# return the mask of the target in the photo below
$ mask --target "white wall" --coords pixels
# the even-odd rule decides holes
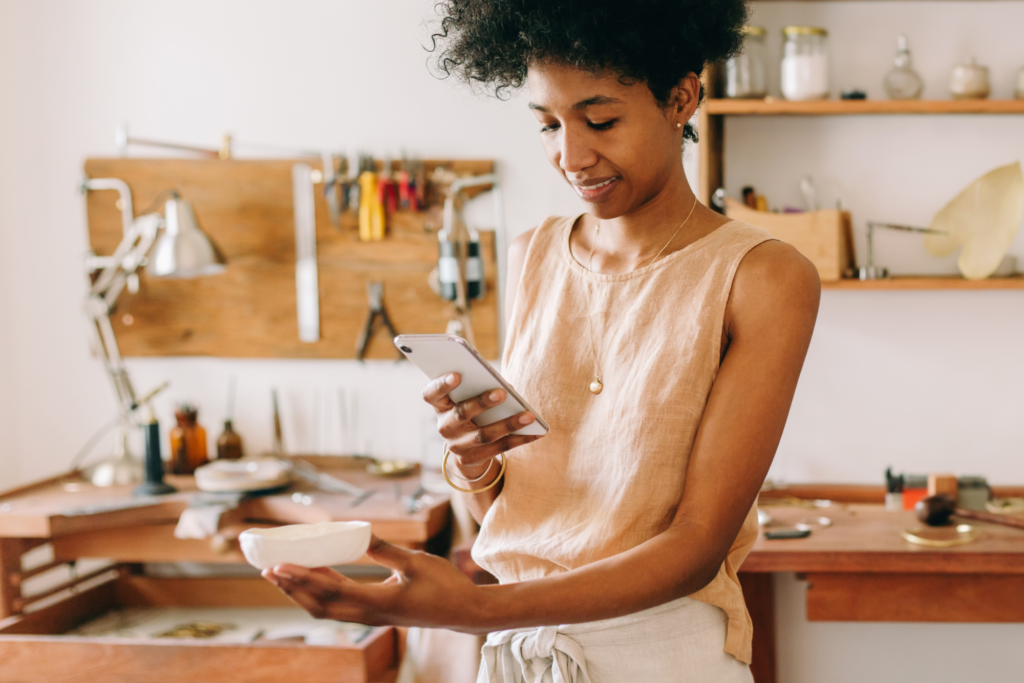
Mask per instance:
[[[576,198],[563,190],[541,154],[533,120],[521,101],[504,103],[474,95],[452,83],[438,82],[424,67],[429,2],[156,2],[36,3],[0,0],[10,56],[0,66],[12,87],[4,95],[4,172],[17,181],[4,187],[4,274],[23,285],[12,300],[10,317],[1,322],[14,376],[4,395],[18,397],[13,454],[24,480],[61,470],[90,435],[114,413],[113,395],[97,362],[88,357],[86,325],[80,311],[85,282],[80,260],[86,248],[83,201],[76,191],[85,157],[116,154],[112,134],[118,121],[127,121],[137,136],[217,145],[223,132],[232,132],[237,142],[362,150],[397,156],[402,149],[427,158],[496,158],[506,189],[507,222],[517,234],[549,214],[575,210]],[[314,392],[358,394],[363,408],[389,405],[396,422],[372,421],[361,430],[360,448],[372,441],[375,455],[420,458],[427,411],[419,399],[420,377],[414,368],[371,363],[373,371],[347,362],[142,360],[129,364],[140,392],[168,378],[173,384],[157,405],[165,429],[172,425],[171,408],[175,401],[192,400],[201,407],[200,417],[212,435],[219,431],[230,372],[240,376],[237,422],[251,450],[270,446],[270,386],[281,390],[286,443],[297,451],[315,448],[310,410]],[[414,427],[394,429],[408,415]]]
[[[113,154],[113,129],[122,120],[141,136],[215,145],[226,130],[241,142],[359,149],[383,153],[497,159],[505,183],[507,222],[515,235],[549,214],[574,212],[578,204],[543,160],[534,122],[521,98],[503,104],[430,77],[422,50],[429,0],[271,2],[267,0],[41,2],[0,0],[0,483],[25,481],[60,471],[94,430],[111,416],[115,401],[97,362],[89,357],[80,303],[86,287],[80,259],[86,248],[83,201],[75,191],[85,156]],[[772,476],[791,481],[879,481],[884,467],[985,473],[994,481],[1020,483],[1024,365],[1017,347],[1024,336],[1022,292],[825,293],[816,336]],[[814,174],[826,203],[841,197],[862,231],[866,217],[925,224],[946,199],[978,174],[1024,153],[1024,125],[1019,118],[881,118],[729,120],[726,183],[732,192],[753,183],[775,204],[798,203],[797,182],[804,173]],[[236,421],[251,450],[270,444],[270,386],[281,390],[286,444],[294,450],[340,450],[337,424],[326,427],[339,388],[359,397],[361,413],[392,416],[364,420],[358,441],[380,455],[418,458],[437,447],[428,441],[430,414],[418,401],[420,379],[414,369],[386,363],[147,358],[130,363],[139,390],[169,378],[174,384],[157,406],[166,431],[173,401],[195,400],[210,432],[218,432],[230,376],[240,377]],[[1016,2],[764,3],[754,19],[769,28],[777,52],[777,30],[786,23],[814,23],[830,28],[836,88],[862,85],[877,97],[899,31],[906,31],[930,96],[939,96],[949,66],[973,53],[992,66],[996,96],[1007,96],[1010,75],[1024,60],[1016,50],[1024,6]],[[962,652],[1010,652],[1021,641],[1019,626],[834,625],[803,622],[798,592],[780,590],[781,667],[787,683],[830,680],[905,680],[914,673],[899,653],[935,636],[936,681],[974,678],[976,664]],[[897,272],[948,272],[950,262],[932,262],[914,237],[881,237],[878,251]],[[1011,658],[993,655],[992,680],[1008,680]],[[889,644],[880,661],[869,660],[881,637]]]
[[[21,69],[12,68],[27,46],[27,36],[19,33],[11,16],[14,8],[0,3],[0,486],[5,488],[21,479],[20,470],[21,451],[18,441],[16,403],[17,386],[14,380],[15,354],[13,344],[13,330],[16,324],[12,306],[16,292],[15,275],[7,267],[16,231],[15,206],[8,198],[23,193],[17,168],[22,161],[19,131],[24,128],[19,112],[12,106],[16,96],[25,90],[25,74]]]
[[[940,470],[983,474],[997,482],[1024,482],[1024,394],[1024,361],[1018,349],[1024,336],[1024,292],[824,292],[818,325],[793,409],[771,476],[790,481],[879,481],[886,465],[917,473]],[[799,181],[805,174],[814,177],[823,206],[834,206],[838,200],[853,213],[859,256],[865,255],[865,223],[870,219],[926,226],[937,211],[974,178],[995,167],[1024,158],[1024,120],[1018,116],[865,116],[861,117],[734,117],[726,120],[725,182],[734,197],[744,185],[754,185],[775,206],[800,206]],[[854,86],[883,99],[882,79],[891,66],[897,34],[907,33],[915,66],[925,81],[925,97],[947,100],[949,69],[973,56],[990,67],[994,98],[1012,98],[1014,76],[1024,63],[1016,28],[1024,18],[1024,5],[1018,2],[831,2],[809,3],[758,3],[751,22],[768,29],[772,94],[779,95],[777,58],[781,50],[781,27],[794,23],[828,28],[833,94]],[[956,273],[955,255],[941,260],[926,253],[920,236],[881,231],[876,237],[876,260],[897,273]],[[1024,267],[1024,234],[1019,234],[1011,250]]]

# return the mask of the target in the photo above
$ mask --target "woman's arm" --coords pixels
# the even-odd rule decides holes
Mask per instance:
[[[368,555],[396,572],[382,585],[357,584],[327,570],[305,570],[286,565],[264,574],[315,616],[377,624],[402,624],[449,628],[471,632],[560,623],[577,623],[624,615],[694,593],[714,579],[754,501],[778,446],[813,330],[821,289],[814,266],[789,245],[771,241],[754,248],[739,267],[727,308],[725,327],[730,342],[709,398],[691,453],[682,500],[672,523],[665,532],[627,552],[556,576],[500,586],[476,587],[443,559],[402,550],[375,539]]]
[[[699,591],[715,577],[758,494],[779,443],[811,337],[820,299],[820,283],[813,265],[788,245],[771,241],[754,249],[742,263],[736,276],[726,321],[729,344],[699,427],[689,461],[681,504],[668,530],[632,550],[579,569],[540,580],[487,588],[486,611],[502,615],[502,628],[553,623],[574,623],[623,615]]]

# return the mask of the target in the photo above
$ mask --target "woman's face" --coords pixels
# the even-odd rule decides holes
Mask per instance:
[[[661,107],[645,83],[624,85],[616,75],[594,75],[575,67],[556,64],[532,66],[528,72],[529,105],[541,126],[540,133],[547,158],[587,205],[590,213],[601,219],[610,219],[632,213],[658,195],[673,178],[682,177],[681,158],[682,129],[675,124],[686,122],[696,105],[680,107],[675,103]],[[688,105],[690,87],[684,87],[681,102]]]

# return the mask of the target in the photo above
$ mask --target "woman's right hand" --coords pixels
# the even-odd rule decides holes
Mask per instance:
[[[492,460],[500,454],[542,438],[538,435],[517,435],[513,433],[535,421],[535,416],[528,412],[522,412],[500,421],[483,427],[477,426],[472,420],[485,411],[503,402],[507,393],[500,388],[457,403],[448,396],[462,381],[456,372],[431,381],[423,391],[423,399],[434,408],[438,419],[438,432],[444,439],[458,470],[469,479],[483,475]]]

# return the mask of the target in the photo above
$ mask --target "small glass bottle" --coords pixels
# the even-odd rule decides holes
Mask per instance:
[[[884,87],[888,97],[893,100],[907,100],[920,98],[923,90],[923,82],[920,76],[911,66],[911,57],[906,36],[901,34],[897,41],[897,50],[893,67],[886,75],[884,81]]]
[[[823,28],[802,26],[790,26],[783,29],[785,39],[781,64],[781,91],[786,100],[799,101],[826,99],[829,94],[827,40],[828,32]]]
[[[242,439],[233,429],[233,421],[229,419],[224,422],[224,430],[217,440],[217,456],[219,460],[237,460],[243,457]]]
[[[197,423],[197,409],[190,404],[180,404],[175,412],[177,424],[170,432],[170,441],[171,447],[169,469],[172,474],[186,475],[194,473],[194,470],[208,462],[208,451],[206,429]]]
[[[744,37],[744,43],[741,51],[726,61],[725,74],[724,95],[728,98],[763,98],[767,95],[765,29],[758,26],[745,26],[742,30]]]

